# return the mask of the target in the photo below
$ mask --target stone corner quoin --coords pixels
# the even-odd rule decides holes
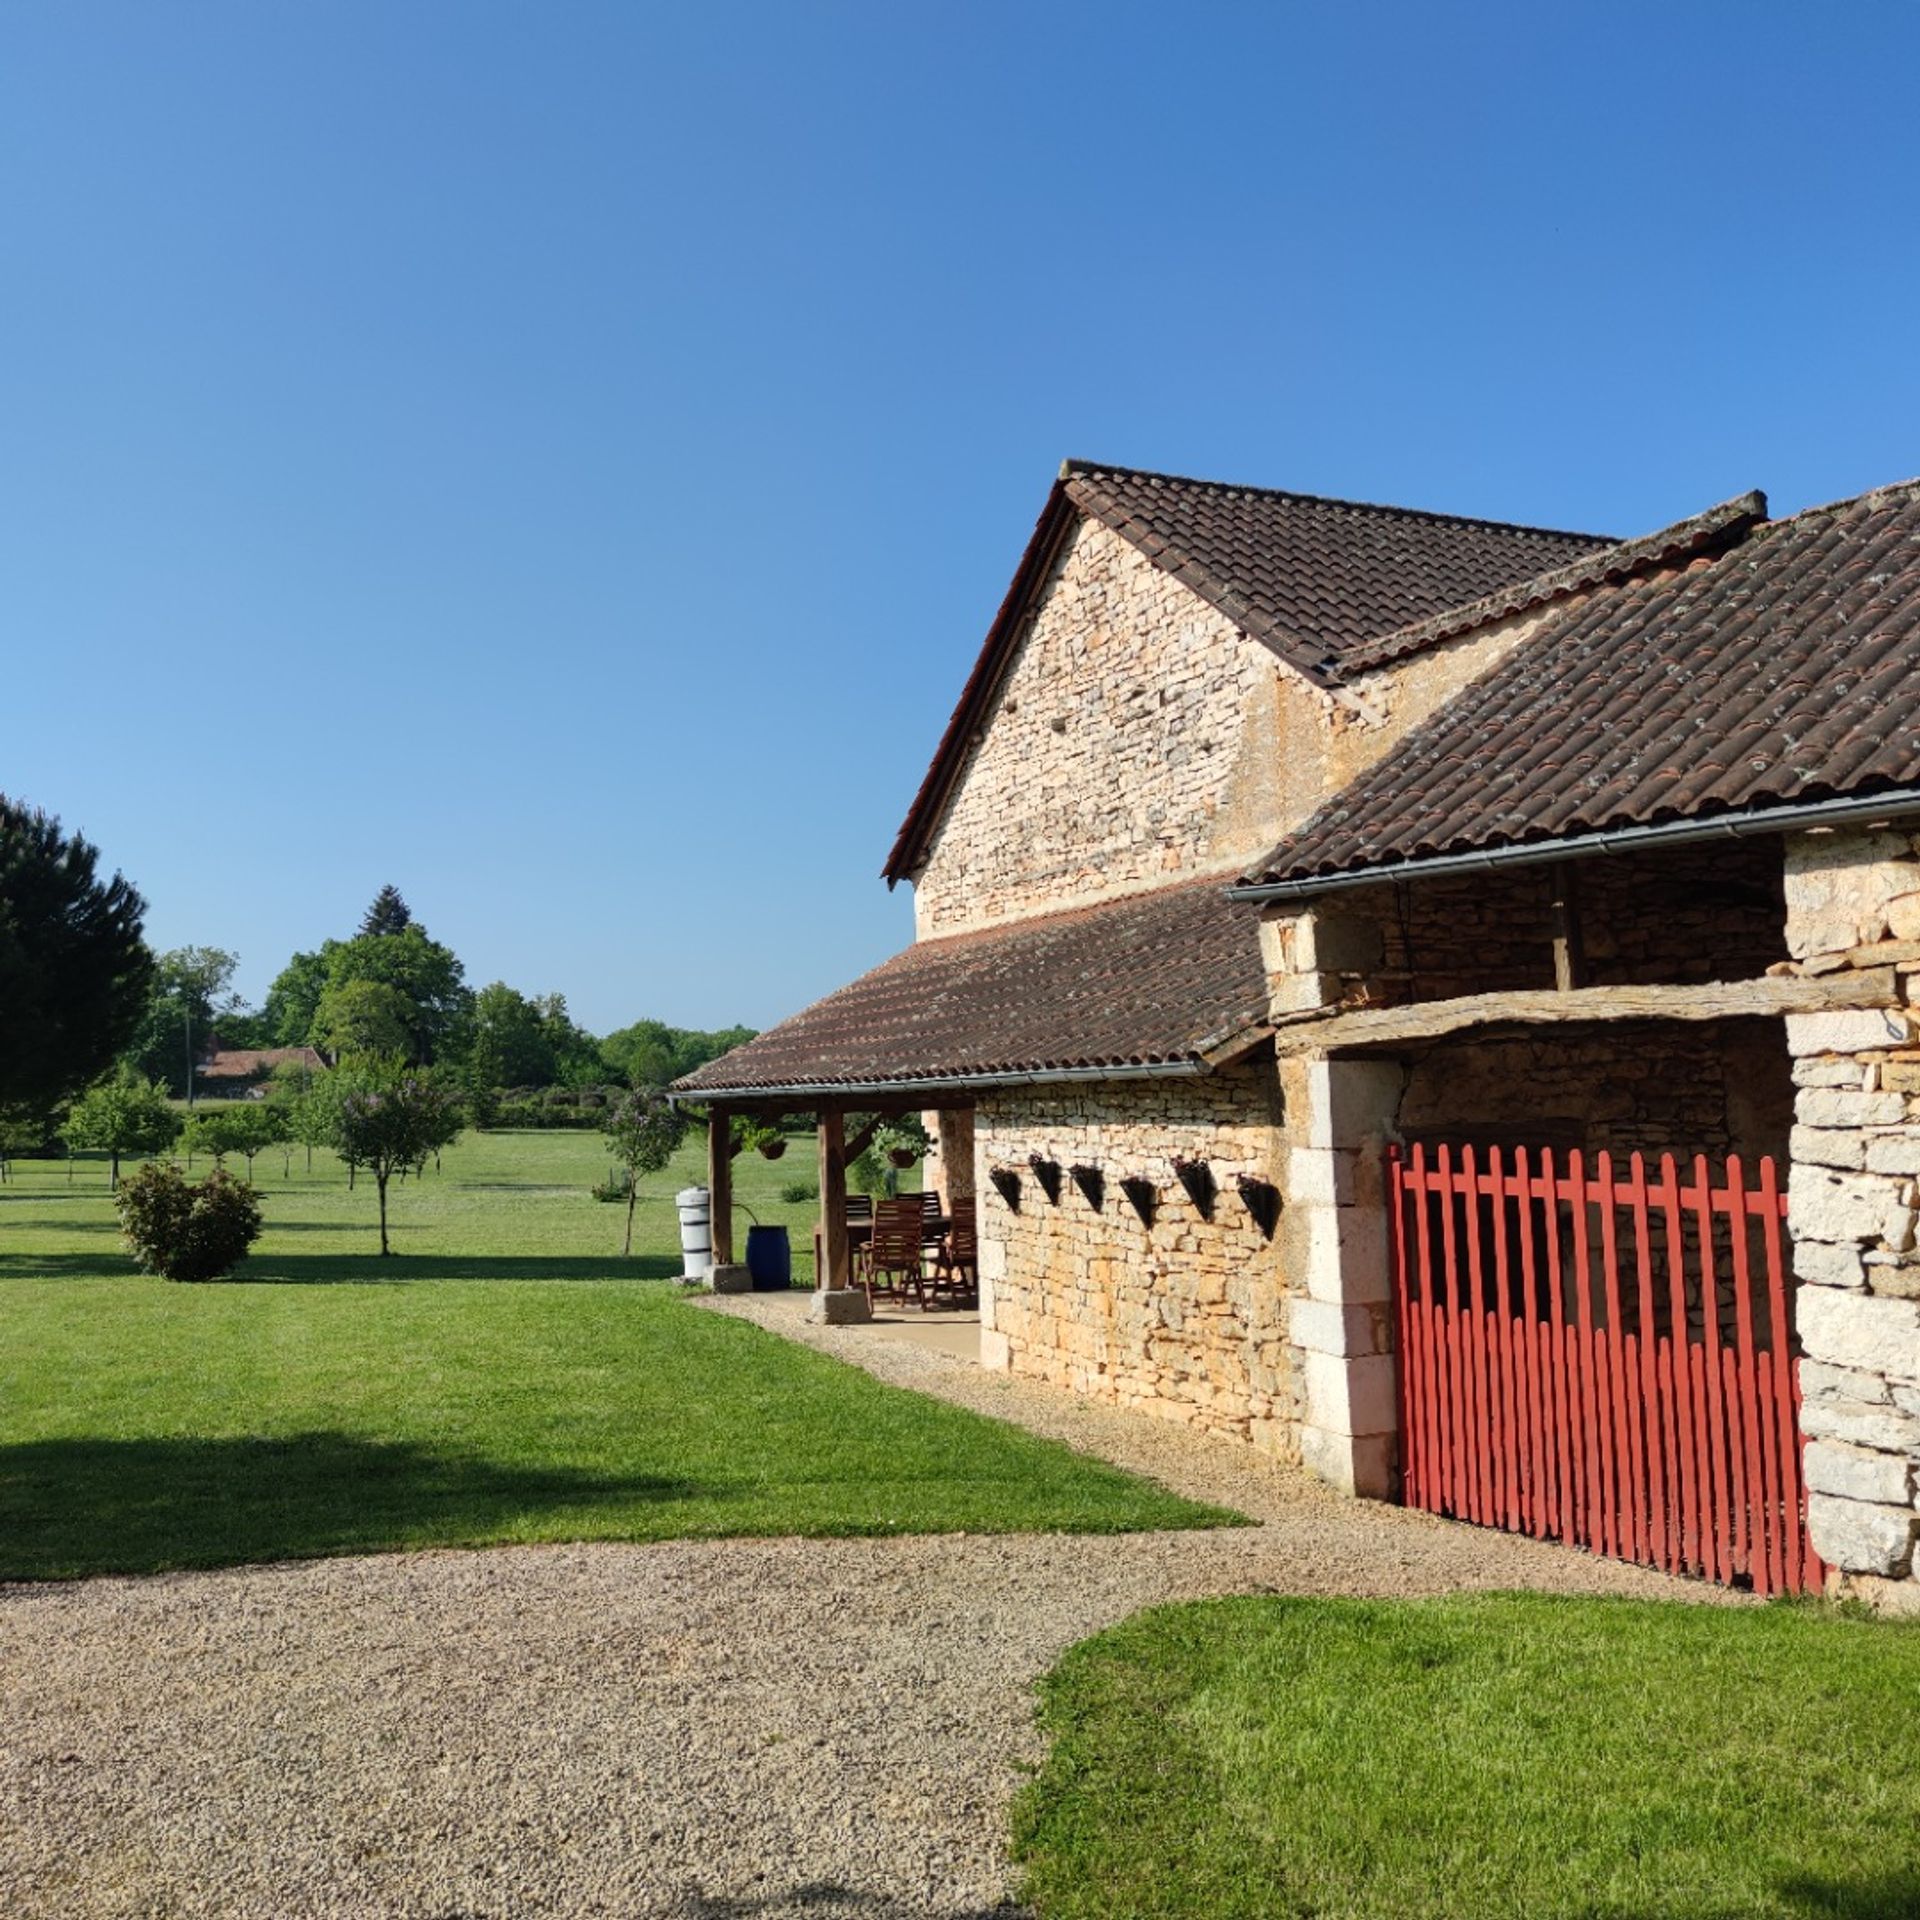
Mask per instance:
[[[1902,1006],[1790,1015],[1786,1023],[1796,1091],[1789,1196],[1797,1295],[1810,1537],[1842,1588],[1882,1599],[1882,1582],[1911,1580],[1920,1514],[1920,1285],[1920,1047],[1913,1004],[1920,999],[1920,840],[1898,832],[1865,831],[1798,835],[1786,842],[1788,950],[1805,973],[1890,964],[1899,969]]]

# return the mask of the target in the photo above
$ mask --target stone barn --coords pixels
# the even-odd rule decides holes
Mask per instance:
[[[718,1240],[727,1247],[725,1122],[733,1111],[820,1116],[824,1318],[859,1318],[844,1234],[845,1114],[925,1111],[937,1134],[931,1181],[977,1206],[983,1361],[1295,1458],[1338,1486],[1768,1591],[1829,1584],[1893,1603],[1912,1598],[1920,1466],[1920,1039],[1920,482],[1773,521],[1757,492],[1630,541],[1072,464],[1057,481],[884,869],[916,889],[914,946],[677,1086],[712,1115]]]

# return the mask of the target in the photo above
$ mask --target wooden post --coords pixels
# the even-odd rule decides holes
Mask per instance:
[[[1585,967],[1580,925],[1576,875],[1569,863],[1555,863],[1551,869],[1553,948],[1556,990],[1567,992],[1586,986]]]
[[[851,1286],[846,1199],[847,1195],[844,1115],[837,1110],[821,1110],[818,1121],[819,1165],[819,1191],[821,1211],[821,1260],[816,1285],[822,1291],[843,1291]]]
[[[734,1263],[732,1188],[731,1115],[717,1106],[709,1109],[708,1128],[708,1159],[712,1258],[714,1265],[730,1265]]]

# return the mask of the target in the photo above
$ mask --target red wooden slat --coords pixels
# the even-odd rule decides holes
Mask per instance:
[[[1608,1513],[1609,1553],[1636,1560],[1644,1557],[1638,1523],[1640,1509],[1637,1448],[1632,1443],[1626,1391],[1624,1321],[1617,1238],[1616,1190],[1611,1153],[1603,1149],[1596,1157],[1600,1199],[1600,1216],[1608,1364],[1600,1386],[1604,1396],[1602,1440],[1611,1446]]]
[[[1576,1477],[1579,1443],[1575,1428],[1578,1394],[1570,1390],[1571,1370],[1560,1245],[1560,1195],[1550,1150],[1541,1149],[1540,1163],[1549,1291],[1550,1371],[1555,1432],[1557,1528],[1560,1538],[1571,1544],[1576,1537]]]
[[[1653,1564],[1670,1570],[1673,1563],[1669,1550],[1667,1516],[1670,1507],[1662,1432],[1662,1404],[1658,1386],[1658,1346],[1652,1273],[1648,1185],[1642,1153],[1631,1155],[1629,1185],[1634,1226],[1639,1323],[1636,1344],[1639,1400],[1635,1425],[1641,1435],[1644,1481],[1647,1491],[1647,1550]]]
[[[1473,1469],[1470,1430],[1471,1371],[1461,1302],[1463,1295],[1455,1218],[1455,1200],[1450,1147],[1444,1144],[1438,1149],[1437,1190],[1440,1196],[1446,1333],[1449,1361],[1448,1411],[1452,1435],[1449,1481],[1449,1509],[1456,1517],[1472,1518],[1471,1479]]]
[[[1427,1391],[1427,1456],[1424,1476],[1426,1504],[1434,1511],[1443,1511],[1448,1453],[1445,1421],[1444,1358],[1439,1348],[1445,1329],[1444,1317],[1436,1297],[1431,1244],[1431,1196],[1423,1146],[1416,1144],[1414,1151],[1414,1213],[1420,1293],[1424,1323],[1422,1347],[1422,1375]]]
[[[1485,1272],[1477,1202],[1477,1168],[1475,1150],[1470,1144],[1462,1147],[1459,1189],[1464,1199],[1463,1225],[1466,1248],[1473,1386],[1472,1447],[1476,1465],[1472,1480],[1473,1516],[1480,1524],[1497,1525],[1493,1472],[1491,1437],[1495,1425],[1492,1414],[1493,1391],[1487,1341]]]
[[[1693,1415],[1690,1321],[1686,1295],[1686,1265],[1679,1176],[1673,1153],[1662,1154],[1660,1199],[1669,1269],[1670,1346],[1668,1361],[1673,1382],[1672,1431],[1680,1538],[1678,1564],[1689,1571],[1704,1571],[1701,1525],[1703,1476]]]
[[[1725,1385],[1720,1357],[1722,1350],[1719,1296],[1713,1240],[1714,1217],[1708,1164],[1704,1155],[1694,1156],[1694,1197],[1699,1229],[1709,1450],[1713,1487],[1710,1536],[1713,1547],[1714,1578],[1730,1583],[1736,1570],[1732,1552],[1733,1530],[1731,1467],[1727,1438]]]
[[[1514,1326],[1523,1357],[1524,1415],[1529,1461],[1527,1528],[1536,1537],[1546,1537],[1553,1529],[1552,1469],[1548,1456],[1548,1427],[1542,1411],[1543,1368],[1539,1332],[1535,1246],[1534,1183],[1530,1175],[1528,1151],[1523,1147],[1516,1150],[1516,1162],[1522,1296]]]
[[[1583,1543],[1596,1550],[1607,1551],[1604,1514],[1608,1505],[1603,1467],[1611,1453],[1603,1448],[1600,1396],[1596,1384],[1596,1354],[1589,1235],[1589,1219],[1583,1154],[1577,1149],[1570,1155],[1568,1182],[1575,1259],[1577,1335],[1576,1341],[1581,1431],[1584,1436],[1582,1471],[1583,1500],[1578,1532]]]
[[[1731,1251],[1735,1290],[1736,1369],[1741,1405],[1741,1437],[1747,1493],[1745,1538],[1749,1565],[1756,1590],[1766,1595],[1778,1591],[1783,1578],[1778,1553],[1779,1470],[1768,1443],[1773,1424],[1762,1417],[1760,1372],[1753,1312],[1749,1231],[1750,1213],[1742,1164],[1737,1153],[1727,1159],[1726,1182],[1730,1205]]]
[[[1504,1157],[1498,1144],[1490,1148],[1486,1189],[1491,1203],[1494,1249],[1491,1304],[1490,1347],[1497,1380],[1494,1397],[1496,1512],[1500,1524],[1511,1530],[1520,1529],[1523,1462],[1516,1413],[1515,1385],[1517,1373],[1508,1308],[1510,1281]]]
[[[1781,1473],[1781,1529],[1784,1587],[1791,1592],[1807,1591],[1802,1444],[1797,1425],[1791,1321],[1780,1220],[1786,1213],[1786,1197],[1778,1191],[1776,1165],[1771,1156],[1762,1156],[1758,1168],[1763,1247],[1767,1270],[1771,1361],[1777,1451]]]

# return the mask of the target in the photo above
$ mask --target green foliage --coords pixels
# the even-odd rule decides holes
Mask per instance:
[[[788,1204],[804,1204],[818,1199],[818,1186],[816,1181],[798,1180],[785,1183],[779,1189],[779,1199]]]
[[[753,1151],[765,1154],[765,1150],[784,1139],[781,1129],[771,1122],[735,1114],[730,1121],[730,1139],[736,1152]]]
[[[322,952],[295,953],[269,989],[261,1016],[272,1035],[271,1044],[281,1046],[309,1045],[320,1000],[328,981],[328,962]]]
[[[369,1061],[329,1078],[335,1093],[333,1145],[347,1164],[372,1172],[378,1189],[381,1255],[390,1255],[387,1204],[389,1182],[395,1173],[423,1168],[426,1160],[458,1139],[462,1124],[453,1088],[397,1059]]]
[[[372,982],[390,988],[407,1002],[408,1053],[416,1063],[429,1063],[444,1056],[456,1057],[463,1049],[474,996],[464,983],[464,967],[450,949],[432,940],[418,921],[410,920],[398,933],[361,935],[347,942],[328,942],[323,946],[328,986],[337,989],[358,982]]]
[[[369,978],[330,982],[322,992],[312,1027],[313,1045],[338,1058],[410,1056],[414,1045],[413,1005],[398,988]]]
[[[79,835],[64,836],[56,818],[0,795],[0,1104],[44,1110],[54,1108],[104,1074],[135,1036],[151,987],[155,966],[142,938],[144,901],[120,875],[100,880],[97,851]]]
[[[122,1155],[152,1155],[171,1146],[181,1130],[181,1119],[162,1089],[143,1077],[125,1074],[95,1084],[72,1108],[64,1129],[64,1139],[74,1149],[106,1151],[111,1157],[110,1182],[117,1186]]]
[[[643,1019],[604,1038],[599,1047],[608,1065],[634,1088],[660,1087],[755,1037],[755,1029],[736,1027],[708,1032],[670,1027],[658,1021]]]
[[[190,1282],[217,1279],[237,1266],[262,1230],[262,1217],[253,1188],[215,1168],[202,1182],[193,1183],[171,1165],[155,1162],[143,1166],[122,1185],[116,1199],[125,1242],[140,1270],[169,1280]]]
[[[177,1098],[187,1095],[189,1061],[199,1059],[214,1041],[218,1029],[232,1025],[229,1017],[240,1010],[231,986],[239,957],[223,948],[189,946],[168,951],[157,959],[151,989],[139,1024],[122,1057],[129,1069],[158,1083]]]

